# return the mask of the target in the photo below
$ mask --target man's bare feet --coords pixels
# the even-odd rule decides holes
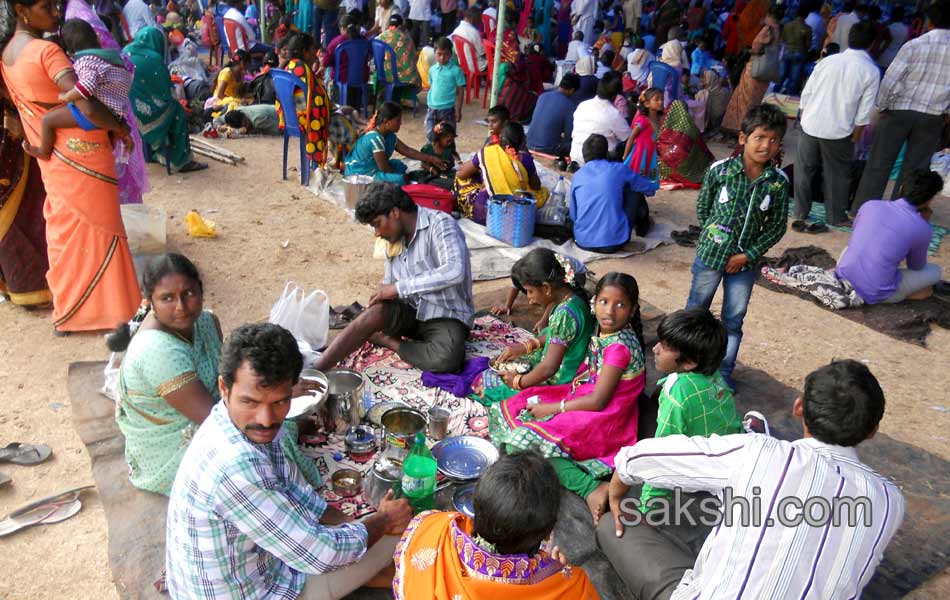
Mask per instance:
[[[593,492],[587,496],[586,500],[588,507],[592,514],[595,525],[599,522],[600,517],[605,513],[608,505],[608,496],[609,486],[608,482],[601,482]]]
[[[51,154],[51,149],[44,153],[40,147],[30,145],[25,139],[22,145],[23,149],[27,154],[36,158],[40,160],[48,160]]]
[[[386,348],[394,351],[398,351],[399,343],[396,339],[381,332],[376,332],[369,337],[368,341],[374,345]]]
[[[926,299],[932,296],[934,291],[934,286],[928,286],[909,295],[907,297],[908,300],[921,300]]]

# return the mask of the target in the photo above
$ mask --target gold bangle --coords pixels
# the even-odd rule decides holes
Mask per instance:
[[[562,399],[560,402],[560,413],[564,413],[566,409],[565,408],[566,399]]]
[[[521,344],[526,354],[531,353],[533,349],[533,348],[530,343],[531,342],[526,341]]]
[[[521,384],[522,374],[517,374],[513,379],[513,388],[516,390],[521,390]]]

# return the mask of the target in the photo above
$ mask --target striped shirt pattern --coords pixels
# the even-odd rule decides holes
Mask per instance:
[[[877,103],[878,110],[909,110],[934,115],[947,114],[950,110],[950,29],[935,29],[903,45],[888,68],[881,83]]]
[[[400,255],[387,260],[385,269],[384,284],[395,284],[399,298],[417,310],[417,319],[421,321],[443,318],[457,319],[469,327],[473,325],[472,274],[470,257],[463,233],[454,219],[446,213],[419,207],[417,214],[415,233]]]
[[[168,589],[173,599],[296,599],[302,591],[308,574],[322,574],[358,561],[367,549],[368,534],[364,524],[352,523],[331,527],[321,526],[319,521],[326,508],[325,502],[303,478],[298,468],[283,452],[280,441],[287,429],[282,428],[275,440],[268,444],[253,444],[232,423],[223,402],[218,402],[198,430],[183,459],[170,495],[166,535],[166,564]]]
[[[125,106],[128,101],[130,91],[132,84],[132,76],[125,68],[114,65],[97,56],[91,55],[78,57],[74,63],[74,70],[77,77],[76,89],[86,98],[95,97],[121,122],[125,122]]]
[[[903,520],[905,501],[898,487],[860,462],[854,448],[832,446],[811,438],[787,442],[756,433],[724,436],[698,437],[675,436],[642,440],[634,446],[622,448],[615,460],[620,478],[629,485],[642,481],[669,489],[679,487],[687,492],[704,491],[723,496],[724,489],[731,488],[733,497],[760,498],[762,522],[755,526],[741,526],[741,511],[735,507],[732,527],[723,522],[707,537],[692,570],[688,570],[672,595],[673,600],[708,598],[738,598],[853,599],[859,597],[883,557],[884,551]],[[865,526],[865,511],[858,509],[857,527],[848,527],[848,509],[842,511],[842,526],[834,527],[830,520],[820,528],[805,524],[788,528],[778,522],[777,505],[782,498],[793,496],[805,501],[810,498],[868,497],[871,505],[870,526]],[[787,518],[798,514],[793,507],[785,509]],[[776,519],[774,525],[766,526],[766,518]]]
[[[783,172],[769,165],[755,181],[750,181],[745,172],[742,156],[717,161],[707,170],[697,202],[697,213],[702,233],[697,245],[697,255],[707,268],[722,271],[731,256],[743,253],[749,258],[746,269],[755,268],[756,261],[784,236],[787,226],[789,183]]]

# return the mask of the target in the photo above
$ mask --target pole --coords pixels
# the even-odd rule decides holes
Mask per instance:
[[[491,88],[491,93],[489,106],[492,107],[496,105],[499,91],[500,72],[500,68],[506,18],[507,0],[499,0],[496,27],[496,38],[493,62],[493,74]]]
[[[266,43],[267,37],[266,23],[265,12],[265,0],[259,0],[259,26],[261,34],[261,43]]]

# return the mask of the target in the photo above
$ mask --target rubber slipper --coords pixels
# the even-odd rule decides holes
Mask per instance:
[[[355,319],[366,309],[358,302],[354,302],[344,309],[342,313],[347,319],[351,321]]]
[[[185,173],[198,171],[203,170],[208,168],[208,164],[192,160],[188,163],[181,167],[179,170],[180,173]]]
[[[0,473],[0,488],[1,488],[9,484],[12,480],[9,476],[3,473]]]
[[[13,442],[0,450],[0,463],[5,462],[21,465],[30,466],[40,464],[49,458],[52,453],[52,449],[48,446],[41,444],[24,444],[17,442]]]
[[[807,225],[804,233],[815,234],[819,234],[828,232],[830,230],[826,224],[818,222],[814,222]]]
[[[792,229],[797,232],[807,232],[808,225],[805,221],[801,220],[794,220],[791,225]]]
[[[80,496],[82,492],[93,488],[95,486],[84,486],[54,495],[29,504],[11,513],[0,522],[0,537],[10,534],[30,526],[55,523],[63,521],[77,514],[81,508]]]

